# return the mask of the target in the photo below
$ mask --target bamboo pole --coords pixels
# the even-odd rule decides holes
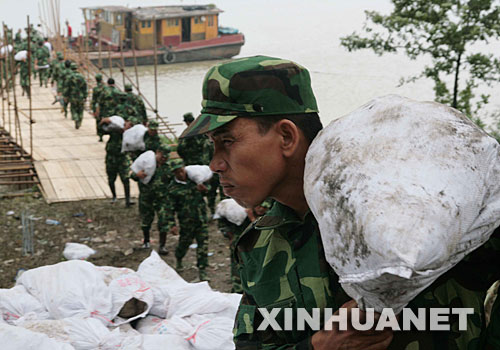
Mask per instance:
[[[10,136],[12,136],[12,122],[10,110],[10,104],[11,106],[10,97],[10,85],[13,85],[12,80],[12,75],[9,76],[10,70],[10,55],[8,51],[8,44],[5,24],[2,21],[2,25],[4,37],[4,42],[6,47],[7,47],[6,51],[5,62],[6,68],[5,66],[7,100],[8,112],[8,131]]]
[[[124,63],[123,46],[123,41],[121,35],[122,35],[120,31],[119,33],[120,50],[121,56],[121,68],[122,76],[123,88],[125,85],[125,80],[124,69],[125,65]]]
[[[111,53],[110,46],[108,43],[108,62],[110,75],[111,79],[113,77],[112,70],[112,64]]]
[[[30,33],[31,35],[30,24],[29,15],[27,16],[28,36],[28,71],[29,99],[29,117],[30,123],[29,121],[30,133],[30,150],[29,154],[32,159],[33,157],[33,132],[32,127],[33,123],[32,114],[32,101],[31,78],[31,47]],[[21,149],[22,147],[22,142],[21,144]]]
[[[158,97],[157,76],[157,33],[156,18],[154,15],[153,19],[154,25],[154,72],[155,92],[155,112],[158,118]]]
[[[19,144],[20,144],[21,150],[23,147],[23,143],[21,135],[20,128],[18,110],[16,92],[15,86],[14,63],[13,56],[13,52],[9,54],[10,62],[10,66],[11,78],[13,85],[13,90],[14,110],[14,114],[15,138],[15,142]],[[12,44],[12,43],[8,41],[7,37],[6,40],[7,44]],[[28,26],[28,37],[30,32],[30,28]],[[28,46],[28,53],[29,55],[30,53],[30,47]],[[30,66],[31,62],[31,61],[27,62]],[[18,141],[18,135],[19,137],[20,141],[19,143]],[[28,45],[30,44],[28,40]]]
[[[89,50],[88,46],[89,38],[88,28],[87,19],[86,10],[83,10],[84,17],[85,23],[85,58],[88,58],[88,54]],[[91,80],[90,79],[90,76],[89,71],[90,70],[86,69],[87,73],[87,81]]]
[[[3,127],[6,131],[5,118],[5,108],[4,89],[4,82],[3,71],[4,65],[3,58],[0,58],[0,87],[2,103],[2,129]]]
[[[139,80],[137,66],[137,62],[135,50],[135,30],[133,31],[132,40],[132,48],[134,61],[134,65],[136,81],[137,89],[139,89]]]
[[[100,25],[99,23],[98,41],[98,49],[99,51],[98,56],[99,70],[102,70],[103,67],[101,53],[102,48],[101,31]]]

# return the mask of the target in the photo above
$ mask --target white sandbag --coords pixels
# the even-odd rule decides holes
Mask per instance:
[[[146,177],[139,180],[144,184],[148,184],[153,176],[155,172],[156,168],[156,157],[154,152],[150,150],[143,153],[132,163],[131,170],[136,174],[142,170],[146,173]]]
[[[194,332],[187,338],[195,350],[211,350],[215,349],[220,350],[232,350],[236,348],[233,339],[233,335],[234,319],[223,317],[217,317],[219,318],[208,319],[200,322],[200,324],[196,327]]]
[[[49,316],[48,312],[44,306],[34,297],[26,291],[25,287],[20,284],[9,289],[0,289],[0,319],[5,320],[7,323],[12,324],[20,318],[29,313],[39,314],[41,318],[48,318]]]
[[[21,50],[14,55],[14,59],[17,61],[22,61],[27,59],[28,58],[26,50]]]
[[[146,334],[141,336],[143,340],[142,345],[142,349],[147,350],[163,350],[167,349],[178,350],[188,350],[192,349],[189,342],[182,337],[177,335],[170,334],[162,335],[150,335]],[[128,350],[127,348],[123,350]],[[133,348],[129,350],[134,350]]]
[[[207,314],[220,313],[227,309],[231,310],[234,306],[232,302],[222,293],[212,290],[207,282],[201,282],[199,283],[191,283],[184,287],[169,291],[170,295],[170,303],[167,309],[167,317],[168,319],[174,316],[183,317],[187,317],[196,314],[200,315]]]
[[[85,260],[92,255],[96,253],[97,252],[93,249],[84,244],[68,242],[65,244],[65,248],[63,252],[63,256],[68,260]]]
[[[102,273],[92,264],[86,261],[78,260],[71,260],[53,265],[40,267],[24,272],[17,281],[17,284],[23,285],[29,293],[39,300],[44,307],[48,310],[52,318],[59,319],[76,316],[81,317],[95,317],[105,324],[110,324],[112,316],[112,297],[111,292],[104,282]]]
[[[122,276],[132,273],[136,272],[135,271],[129,268],[121,267],[121,268],[110,266],[95,266],[96,269],[102,273],[105,284],[109,286],[110,283],[115,279]]]
[[[30,319],[16,322],[16,325],[34,332],[42,333],[59,342],[70,343],[76,350],[85,349],[99,349],[101,343],[110,332],[100,321],[92,318],[82,318],[74,317],[57,320],[42,320]]]
[[[106,132],[113,132],[123,130],[125,125],[125,120],[120,116],[111,116],[110,118],[109,116],[110,122],[111,123],[106,123],[102,125],[102,129]]]
[[[148,316],[138,321],[136,328],[140,333],[144,334],[167,335],[176,335],[185,338],[189,337],[195,330],[193,326],[185,320],[179,317],[175,316],[169,319],[165,319],[152,316]]]
[[[141,124],[138,124],[126,130],[123,134],[122,143],[122,147],[121,152],[140,151],[144,151],[145,147],[144,136],[148,129],[147,127]]]
[[[397,96],[391,95],[378,98],[330,124],[315,139],[307,152],[304,179],[304,190],[307,201],[319,224],[327,260],[339,276],[343,289],[363,307],[373,307],[378,311],[391,306],[397,312],[441,275],[455,265],[466,255],[487,241],[500,222],[500,164],[498,143],[457,110],[434,102],[420,102]]]
[[[152,250],[151,255],[140,264],[137,271],[138,275],[146,282],[150,285],[154,296],[154,301],[149,314],[162,318],[166,318],[167,314],[167,310],[171,299],[169,291],[182,288],[188,285],[188,283],[178,275],[176,271],[172,268],[160,257],[156,251]]]
[[[0,344],[2,344],[2,350],[75,350],[74,347],[69,344],[60,342],[50,338],[46,335],[41,333],[37,333],[24,328],[10,325],[4,323],[0,323]]]
[[[187,165],[189,166],[185,166],[185,168],[188,178],[197,184],[201,184],[211,179],[213,175],[213,173],[210,169],[208,165]]]
[[[5,55],[8,51],[9,53],[13,51],[13,46],[9,44],[10,45],[4,46],[3,45],[0,49],[0,55]]]
[[[112,317],[120,316],[120,319],[114,319],[114,325],[130,322],[138,318],[146,316],[153,304],[154,297],[151,288],[146,282],[142,280],[138,274],[134,272],[126,275],[120,276],[109,283],[109,289],[111,290],[113,306],[112,313]]]
[[[245,208],[240,206],[234,199],[231,198],[222,200],[218,203],[213,218],[216,219],[224,218],[230,222],[239,226],[243,223],[247,216]]]

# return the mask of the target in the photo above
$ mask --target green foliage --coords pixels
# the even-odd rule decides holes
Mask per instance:
[[[377,54],[404,52],[410,59],[414,60],[424,55],[431,58],[431,63],[425,66],[421,74],[401,79],[400,84],[414,81],[421,78],[431,79],[434,83],[435,100],[458,109],[476,121],[481,126],[485,126],[477,115],[479,110],[488,103],[489,95],[476,96],[477,86],[490,86],[500,81],[500,58],[493,55],[477,52],[477,44],[486,44],[491,40],[498,40],[500,36],[500,0],[392,0],[394,8],[391,14],[383,15],[374,11],[365,11],[367,20],[364,26],[362,35],[355,32],[348,36],[341,38],[341,45],[352,51],[362,49],[371,49]]]

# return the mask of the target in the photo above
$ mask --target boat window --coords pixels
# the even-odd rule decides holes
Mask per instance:
[[[115,17],[115,23],[118,25],[122,25],[123,23],[123,19],[122,14],[116,14]]]
[[[175,19],[175,26],[178,26],[179,24],[179,19]]]
[[[146,21],[141,21],[141,27],[144,28],[146,27]]]
[[[196,17],[198,16],[194,17],[194,23],[196,24],[200,23],[200,17]]]
[[[214,24],[214,20],[213,16],[208,16],[208,26],[213,26]]]

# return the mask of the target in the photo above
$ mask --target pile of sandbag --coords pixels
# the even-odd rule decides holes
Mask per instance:
[[[112,349],[129,350],[152,350],[168,348],[175,350],[203,350],[207,349],[234,350],[232,339],[233,322],[241,295],[225,294],[214,291],[205,283],[187,283],[153,251],[150,256],[142,262],[137,271],[126,268],[118,268],[107,266],[99,267],[85,261],[74,260],[29,270],[22,274],[14,288],[0,290],[0,341],[3,349],[70,350]],[[139,319],[132,329],[130,322]]]
[[[109,116],[110,123],[107,123],[102,125],[102,129],[106,132],[115,132],[120,131],[124,129],[125,121],[121,116],[111,116],[110,118]]]
[[[148,128],[141,124],[137,124],[124,132],[122,140],[122,147],[121,152],[138,151],[144,151],[145,147],[144,136],[148,129]]]
[[[212,178],[213,174],[211,170],[208,165],[187,165],[189,166],[185,166],[185,168],[188,178],[197,184],[201,184],[208,181]]]
[[[156,156],[154,151],[146,151],[139,156],[131,165],[131,169],[136,175],[140,170],[145,171],[146,177],[140,180],[143,184],[148,184],[153,176],[156,170]]]
[[[218,203],[213,218],[218,219],[223,218],[234,224],[238,226],[242,225],[247,216],[245,208],[240,206],[234,199],[231,198],[222,200]]]
[[[493,231],[500,223],[500,161],[498,143],[457,110],[434,102],[420,102],[397,96],[391,95],[378,98],[330,124],[315,139],[307,152],[304,179],[305,196],[311,209],[319,224],[327,260],[339,276],[343,289],[363,307],[372,307],[379,311],[383,308],[392,308],[397,312],[441,275],[453,267],[466,255],[487,241]]]

